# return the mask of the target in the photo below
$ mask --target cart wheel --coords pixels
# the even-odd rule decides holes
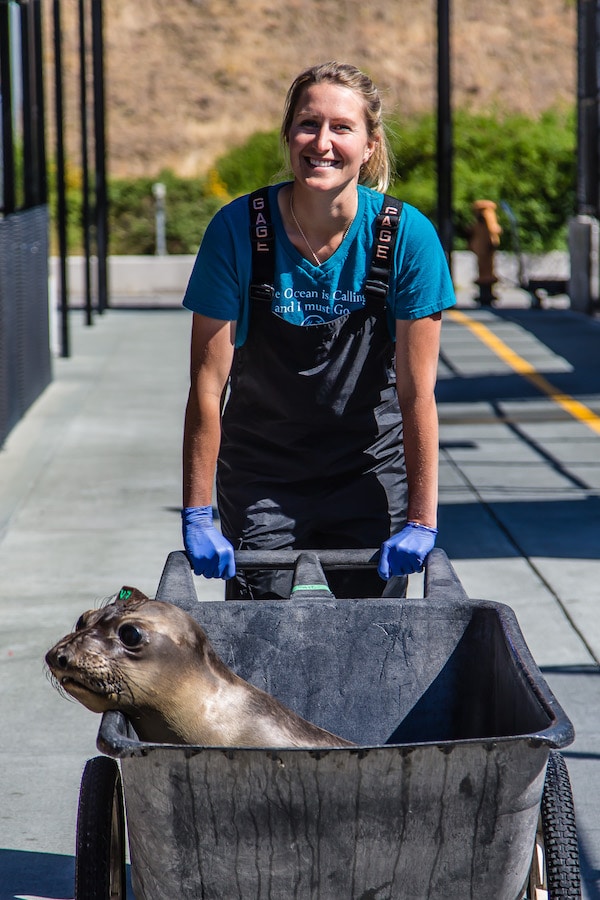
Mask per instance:
[[[106,757],[96,757],[87,762],[82,777],[78,808],[76,852],[75,900],[126,900],[125,847],[125,830],[122,785],[119,769],[115,761]]]
[[[581,893],[578,846],[572,793],[567,768],[562,754],[552,750],[549,755],[533,858],[530,872],[528,889],[525,897],[531,900],[579,900]]]

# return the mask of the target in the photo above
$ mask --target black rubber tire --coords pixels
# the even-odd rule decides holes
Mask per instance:
[[[562,754],[557,751],[550,751],[541,806],[541,817],[544,842],[545,861],[549,900],[579,900],[581,896],[581,887],[578,842],[573,797],[567,767]]]
[[[120,772],[117,763],[108,757],[96,757],[87,762],[82,776],[78,809],[76,847],[75,900],[126,900],[125,831],[123,796]]]

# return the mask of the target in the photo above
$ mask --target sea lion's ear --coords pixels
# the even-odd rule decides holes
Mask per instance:
[[[148,597],[136,588],[128,586],[125,586],[121,588],[116,597],[116,602],[121,603],[126,603],[136,601],[145,601],[149,599]]]

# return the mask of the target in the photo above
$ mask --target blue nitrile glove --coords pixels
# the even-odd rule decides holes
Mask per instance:
[[[235,574],[235,562],[233,546],[213,525],[213,513],[211,505],[204,507],[187,507],[182,510],[182,527],[184,547],[196,575],[203,575],[208,578],[221,578],[226,579],[233,578]]]
[[[437,533],[437,529],[415,523],[410,521],[400,532],[390,537],[382,546],[378,568],[378,573],[384,580],[388,580],[391,576],[406,575],[422,570],[424,561],[428,553],[433,549]]]

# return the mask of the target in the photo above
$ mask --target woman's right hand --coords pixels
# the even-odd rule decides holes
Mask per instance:
[[[233,547],[230,543],[213,524],[213,513],[211,505],[204,507],[187,507],[182,510],[182,527],[184,547],[195,574],[204,576],[208,578],[221,578],[226,579],[233,578],[235,574],[235,560]]]
[[[394,576],[407,575],[422,571],[425,559],[428,554],[434,547],[438,529],[410,521],[400,532],[392,536],[383,543],[378,568],[379,575],[383,580],[387,580]]]

